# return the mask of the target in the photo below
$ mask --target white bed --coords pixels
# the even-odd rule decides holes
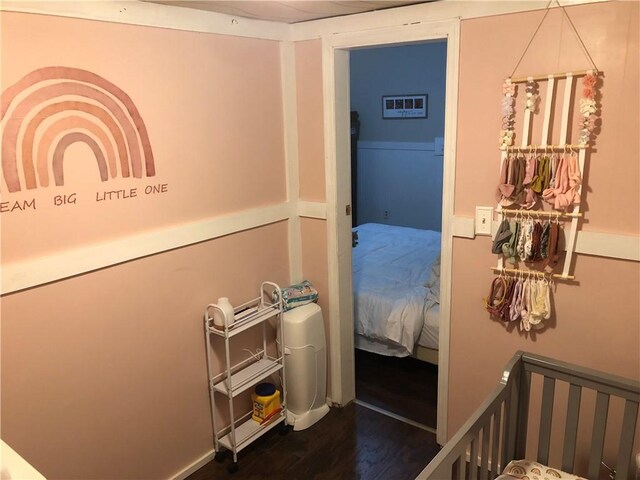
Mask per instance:
[[[355,342],[356,348],[380,354],[402,357],[412,355],[419,346],[436,351],[438,347],[439,313],[439,262],[441,246],[441,232],[378,224],[364,224],[352,229],[358,234],[358,244],[353,250],[354,320]]]

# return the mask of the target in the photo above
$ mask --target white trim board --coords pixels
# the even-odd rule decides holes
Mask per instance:
[[[196,460],[178,472],[170,476],[168,480],[183,480],[201,468],[205,465],[214,460],[216,454],[215,449],[212,449],[206,453]]]
[[[306,218],[325,219],[326,221],[327,215],[327,207],[326,203],[322,202],[318,202],[302,201],[303,200],[297,202],[297,212],[298,216]]]
[[[615,259],[636,261],[640,261],[640,236],[591,231],[581,229],[577,231],[574,252],[578,254],[590,255]],[[492,238],[499,228],[500,221],[494,220],[492,224]],[[463,237],[474,238],[474,235],[468,236],[469,230],[467,225]],[[471,232],[473,232],[473,220],[471,217]]]
[[[350,158],[349,117],[349,51],[345,49],[335,49],[331,41],[323,37],[322,46],[323,107],[324,144],[327,211],[327,240],[329,304],[329,344],[331,377],[331,395],[334,402],[344,405],[355,399],[355,369],[352,312],[352,292],[351,241],[347,242],[345,237],[347,221],[345,207],[351,203],[349,184],[351,175]],[[344,161],[337,162],[338,152]]]
[[[14,262],[2,266],[2,295],[103,268],[177,248],[289,219],[292,224],[299,217],[327,220],[327,207],[325,202],[300,201],[259,208],[135,235],[109,242],[78,248],[25,261]],[[640,261],[640,237],[635,236],[580,230],[577,235],[575,253],[623,260]],[[474,239],[474,218],[454,215],[451,222],[451,237]]]
[[[324,36],[348,32],[361,32],[389,27],[413,24],[424,22],[459,20],[545,9],[548,4],[548,0],[497,1],[491,2],[472,0],[463,1],[457,0],[444,0],[438,2],[419,4],[351,15],[298,23],[291,25],[290,38],[295,41],[300,41],[320,38]],[[611,0],[560,0],[561,6],[567,6],[607,1]]]
[[[185,224],[129,236],[112,241],[80,247],[32,259],[2,265],[2,295],[66,278],[181,247],[286,220],[291,216],[292,207],[288,202],[267,207],[262,207]]]
[[[86,0],[76,1],[55,1],[3,0],[0,4],[0,10],[15,12],[66,17],[152,27],[156,27],[195,32],[219,34],[273,40],[283,40],[290,37],[290,25],[276,22],[257,20],[206,11],[139,1],[90,1]]]
[[[577,234],[576,244],[574,249],[575,253],[591,255],[625,260],[640,261],[640,236],[625,235],[579,230]]]
[[[451,232],[454,237],[466,238],[475,239],[475,219],[472,217],[468,217],[454,216],[453,218]]]
[[[357,145],[358,149],[389,150],[399,150],[422,151],[434,151],[435,149],[434,142],[409,142],[387,141],[358,141]]]
[[[205,33],[209,33],[275,40],[305,41],[340,32],[361,31],[425,22],[459,19],[467,19],[544,9],[549,0],[539,0],[491,2],[447,0],[319,20],[289,24],[251,19],[219,13],[140,1],[114,0],[86,1],[6,0],[0,1],[0,11],[6,11],[56,16]],[[610,0],[560,0],[563,6],[601,2]]]

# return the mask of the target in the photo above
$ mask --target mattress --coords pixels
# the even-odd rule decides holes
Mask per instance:
[[[441,246],[441,232],[377,224],[365,224],[354,228],[358,235],[358,244],[353,250],[354,324],[356,347],[386,355],[406,356],[411,354],[419,337],[430,348],[437,348],[439,301],[439,281],[435,281],[433,272],[435,264],[439,273],[439,258]]]

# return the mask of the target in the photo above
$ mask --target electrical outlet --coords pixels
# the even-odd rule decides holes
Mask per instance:
[[[389,218],[390,214],[389,216],[389,211],[387,210],[384,211],[384,215],[383,217],[385,220]]]
[[[493,211],[493,207],[476,207],[475,226],[475,235],[492,235]]]

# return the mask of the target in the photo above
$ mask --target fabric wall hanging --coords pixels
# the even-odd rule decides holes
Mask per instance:
[[[537,27],[512,72],[502,85],[501,130],[498,138],[501,157],[499,176],[495,193],[499,224],[492,246],[492,252],[498,255],[498,265],[491,269],[499,274],[491,283],[489,296],[484,300],[486,310],[495,318],[507,323],[518,321],[519,329],[526,332],[542,328],[551,314],[551,291],[555,280],[573,281],[575,277],[570,274],[577,232],[582,215],[581,211],[585,158],[592,144],[599,125],[598,89],[601,75],[565,9],[555,0],[578,40],[590,67],[584,71],[555,73],[515,78],[515,73],[550,11],[550,1]],[[551,123],[553,111],[561,111],[559,138],[552,139]],[[542,122],[541,135],[537,140],[532,138],[532,123],[537,119]],[[516,132],[516,107],[522,105],[522,124],[520,134]],[[576,106],[573,94],[576,82],[580,82],[581,95]],[[563,96],[556,95],[556,83],[564,82]],[[570,129],[571,116],[576,116],[576,128]],[[542,82],[546,84],[544,97],[540,94]],[[517,102],[518,94],[525,97]],[[561,265],[561,273],[554,271]]]

